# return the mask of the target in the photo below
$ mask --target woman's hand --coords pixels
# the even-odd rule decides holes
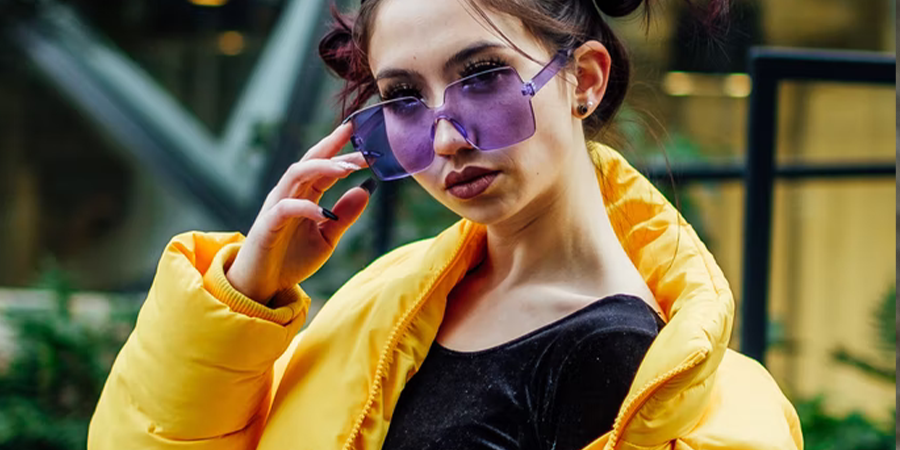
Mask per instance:
[[[250,298],[264,304],[277,292],[291,287],[311,276],[327,261],[344,232],[357,220],[368,203],[369,193],[363,188],[352,188],[338,200],[331,211],[325,210],[317,204],[326,190],[333,186],[336,181],[365,166],[366,162],[360,153],[356,153],[333,157],[350,139],[352,126],[346,124],[339,127],[309,150],[300,161],[291,165],[268,195],[231,267],[226,271],[226,277],[234,288]]]

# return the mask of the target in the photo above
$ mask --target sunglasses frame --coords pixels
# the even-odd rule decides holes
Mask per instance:
[[[432,113],[434,117],[430,132],[431,141],[433,146],[436,126],[440,120],[448,120],[454,127],[473,148],[483,151],[489,151],[507,147],[524,141],[533,136],[534,130],[527,136],[517,142],[510,143],[502,147],[492,148],[482,148],[470,140],[464,127],[456,119],[438,112],[445,108],[447,91],[457,85],[492,72],[511,70],[522,84],[521,94],[528,99],[533,119],[533,106],[531,100],[543,86],[544,86],[567,64],[573,53],[573,49],[563,49],[558,51],[550,61],[533,77],[525,83],[513,66],[499,67],[485,70],[462,78],[446,85],[442,93],[442,104],[431,108],[420,97],[406,96],[376,103],[356,111],[344,118],[341,124],[349,122],[359,115],[365,114],[377,109],[382,109],[388,105],[403,101],[414,101],[419,103]],[[384,156],[380,153],[375,151],[362,148],[362,139],[354,132],[350,139],[355,151],[359,151],[367,160]],[[384,181],[404,178],[425,170],[427,167],[411,172],[407,171],[404,175],[384,179],[376,171],[375,174]]]

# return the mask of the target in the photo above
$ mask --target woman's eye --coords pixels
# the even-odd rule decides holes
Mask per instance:
[[[504,80],[504,76],[508,71],[509,65],[503,61],[498,59],[490,59],[488,60],[478,61],[468,64],[463,71],[461,75],[463,75],[462,86],[464,90],[476,93],[486,93],[495,90],[499,84]]]
[[[412,98],[399,98],[398,100],[392,101],[384,106],[384,108],[390,115],[397,116],[406,116],[413,115],[423,107],[422,103],[418,99]]]
[[[497,90],[501,83],[505,80],[508,70],[500,69],[492,69],[481,73],[470,76],[463,81],[463,89],[469,92],[482,93],[492,92]]]

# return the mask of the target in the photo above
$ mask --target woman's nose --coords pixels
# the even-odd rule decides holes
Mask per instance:
[[[434,150],[437,155],[447,156],[451,156],[461,149],[470,148],[471,146],[467,141],[459,129],[448,119],[439,119],[435,126],[434,143],[433,141]]]

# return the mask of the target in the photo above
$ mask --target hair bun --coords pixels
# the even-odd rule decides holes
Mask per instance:
[[[624,17],[636,11],[642,4],[644,0],[587,0],[590,1],[604,14],[611,17]]]
[[[336,20],[332,24],[330,28],[320,41],[318,48],[319,54],[326,66],[338,76],[344,79],[349,79],[355,70],[353,63],[354,59],[351,54],[354,50],[353,34],[352,27],[352,18],[345,16],[334,11]]]

